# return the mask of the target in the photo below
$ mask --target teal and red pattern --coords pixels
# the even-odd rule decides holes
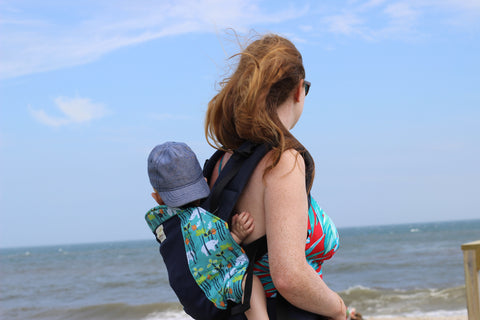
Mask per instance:
[[[158,206],[147,212],[146,217],[147,222],[153,232],[162,223],[176,214],[180,219],[186,255],[190,271],[196,282],[208,298],[220,309],[226,309],[228,300],[238,303],[242,301],[242,282],[248,266],[248,259],[242,248],[233,240],[227,223],[209,212],[199,207],[193,207],[185,210],[163,206]]]
[[[308,220],[309,220],[305,250],[306,260],[322,278],[322,263],[331,258],[338,248],[339,244],[339,238],[337,230],[332,221],[319,206],[315,200],[311,197],[311,202],[308,213]],[[268,260],[268,253],[254,264],[254,274],[259,277],[264,287],[267,297],[275,297],[277,292],[273,284],[270,274]]]

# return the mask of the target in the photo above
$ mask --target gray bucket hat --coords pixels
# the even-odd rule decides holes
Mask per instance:
[[[202,199],[208,196],[210,192],[209,187],[203,176],[202,169],[195,154],[185,143],[177,142],[166,142],[166,143],[156,146],[151,152],[148,158],[148,173],[151,185],[159,194],[165,204],[171,207],[179,207],[196,200]]]

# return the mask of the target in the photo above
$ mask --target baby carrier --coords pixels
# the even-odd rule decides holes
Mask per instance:
[[[157,239],[161,244],[159,249],[167,269],[170,285],[176,294],[186,313],[198,320],[221,320],[226,319],[233,315],[242,313],[248,309],[251,293],[253,269],[253,263],[266,252],[266,238],[264,237],[244,247],[249,260],[246,276],[244,295],[244,301],[240,304],[230,303],[223,308],[215,305],[198,284],[190,270],[182,232],[182,220],[175,214],[167,217],[159,215],[158,212],[151,211],[144,217],[155,235],[161,234]],[[236,150],[223,169],[213,187],[209,196],[203,203],[201,207],[225,221],[230,223],[232,214],[236,203],[258,163],[271,148],[263,144],[258,145],[247,141]],[[223,156],[224,152],[219,150],[205,163],[203,175],[209,179],[218,160]]]

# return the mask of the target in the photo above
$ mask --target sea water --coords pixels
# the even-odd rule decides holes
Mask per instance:
[[[149,240],[122,242],[39,247],[0,249],[0,319],[8,320],[41,319],[106,319],[124,320],[135,319],[153,320],[160,319],[190,319],[184,313],[168,283],[166,271],[158,250],[158,245],[153,238]],[[333,258],[324,265],[324,280],[331,288],[339,293],[348,305],[355,307],[366,316],[405,315],[417,315],[442,316],[466,314],[466,305],[463,260],[460,244],[480,239],[480,220],[351,228],[339,228],[340,248]]]

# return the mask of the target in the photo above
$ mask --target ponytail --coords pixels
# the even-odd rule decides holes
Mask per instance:
[[[296,149],[305,160],[308,192],[313,184],[314,170],[314,163],[312,158],[305,148],[289,131],[278,118],[277,107],[287,100],[305,77],[305,73],[301,55],[293,44],[288,40],[277,35],[267,35],[250,44],[244,51],[234,56],[241,57],[236,70],[232,75],[221,82],[221,91],[209,102],[206,115],[205,132],[209,144],[218,149],[234,150],[247,140],[256,143],[264,143],[272,146],[272,164],[266,169],[266,173],[276,166],[285,150]]]

